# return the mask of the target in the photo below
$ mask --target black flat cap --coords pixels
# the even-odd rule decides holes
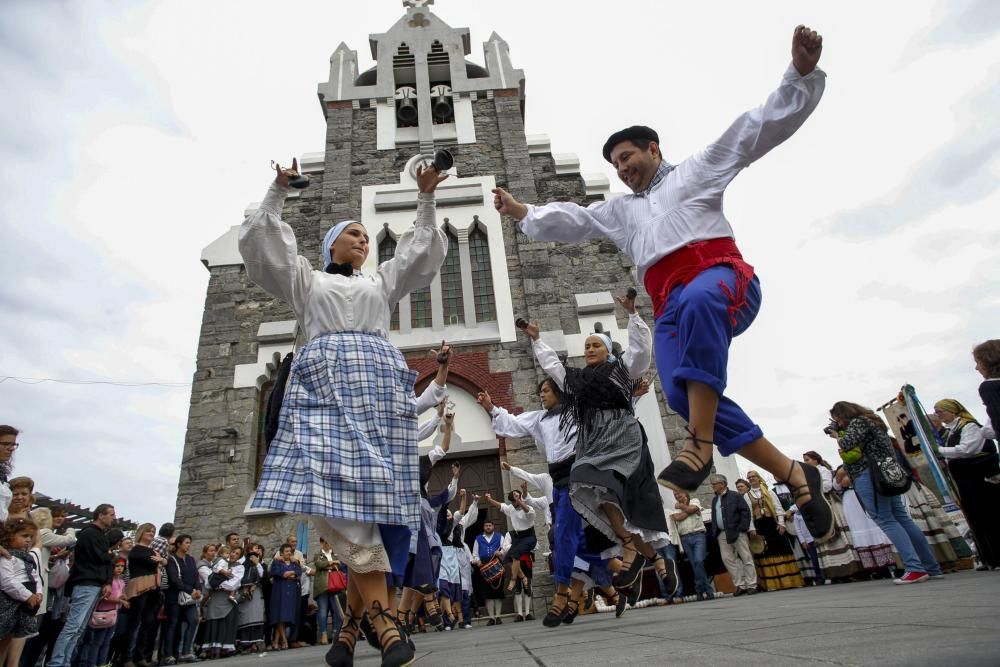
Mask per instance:
[[[615,146],[623,141],[640,140],[647,140],[659,143],[658,135],[656,131],[646,126],[640,126],[636,125],[624,129],[614,133],[606,141],[603,148],[603,156],[609,163],[612,162],[611,157],[611,151]]]

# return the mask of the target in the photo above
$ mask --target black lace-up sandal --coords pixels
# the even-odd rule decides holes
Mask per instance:
[[[708,445],[710,455],[707,462],[702,462],[701,458],[692,451],[683,449],[669,465],[659,473],[657,480],[660,485],[671,489],[690,493],[696,491],[710,473],[713,462],[712,452],[713,442],[697,438],[690,427],[685,427],[689,435],[684,441],[691,441],[700,452],[703,445]]]
[[[834,538],[836,534],[836,529],[833,519],[832,509],[822,490],[822,478],[816,467],[793,460],[786,478],[782,483],[787,485],[794,501],[807,494],[811,498],[799,507],[799,511],[810,533],[817,544],[822,544]],[[790,485],[789,480],[796,464],[800,466],[806,479],[806,484],[796,486]]]
[[[345,613],[349,618],[335,637],[325,656],[325,663],[331,667],[353,667],[353,655],[360,630],[360,623],[364,614],[356,615],[349,606]]]
[[[633,538],[631,535],[622,539],[623,549],[627,552],[632,552],[634,557],[631,563],[627,563],[623,560],[624,569],[614,574],[612,581],[614,588],[620,591],[627,589],[634,585],[636,581],[641,575],[642,570],[648,562],[646,557],[644,556],[633,546]]]
[[[543,625],[550,628],[557,627],[561,624],[567,610],[569,595],[565,592],[556,592],[553,596],[552,603],[548,611],[542,621]],[[563,598],[567,601],[563,603],[562,608],[556,609],[556,598]]]
[[[657,575],[665,588],[667,600],[671,600],[676,595],[679,585],[676,562],[672,559],[665,559],[662,554],[658,553],[652,562],[656,568]],[[659,566],[659,562],[663,562],[662,574]]]
[[[372,608],[376,611],[375,618],[381,618],[386,622],[387,626],[379,635],[382,656],[381,667],[405,667],[413,662],[415,655],[415,651],[408,640],[407,635],[390,613],[382,608],[380,603],[376,601],[372,604]]]

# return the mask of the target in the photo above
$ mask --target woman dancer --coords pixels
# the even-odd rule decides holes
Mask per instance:
[[[628,314],[629,346],[620,358],[612,354],[612,341],[606,334],[598,333],[588,336],[584,346],[585,368],[564,367],[553,349],[541,341],[536,324],[524,329],[533,340],[534,354],[545,372],[554,380],[563,393],[563,410],[560,417],[565,429],[571,424],[577,429],[576,452],[569,479],[572,505],[586,522],[613,544],[617,543],[624,550],[622,571],[615,574],[616,588],[629,588],[635,583],[647,561],[654,561],[659,576],[667,581],[668,591],[676,590],[676,571],[667,569],[665,559],[656,559],[656,549],[669,543],[666,521],[644,432],[634,414],[633,393],[650,364],[652,343],[649,329],[636,311],[634,291],[628,297],[616,299]]]
[[[512,415],[505,409],[494,405],[488,392],[481,392],[476,399],[491,416],[493,431],[501,437],[530,437],[548,462],[548,474],[530,475],[503,462],[501,466],[516,475],[531,482],[543,492],[552,505],[553,567],[552,577],[556,584],[551,606],[542,623],[547,627],[560,626],[567,609],[574,567],[574,560],[583,540],[583,522],[570,500],[569,486],[570,472],[574,460],[577,436],[575,426],[561,422],[561,410],[562,392],[554,379],[547,378],[538,384],[538,395],[543,409]],[[537,336],[537,326],[528,325],[524,329],[533,340]]]
[[[784,515],[779,501],[773,493],[762,481],[760,474],[754,469],[746,473],[749,487],[745,497],[751,508],[754,527],[758,536],[764,539],[765,545],[764,551],[753,556],[760,584],[765,591],[771,591],[803,587],[804,582],[789,542],[785,537],[786,533]]]
[[[395,255],[372,273],[360,272],[369,252],[369,236],[361,223],[341,221],[327,232],[322,247],[324,271],[314,270],[309,260],[299,255],[294,232],[279,216],[289,189],[289,178],[297,175],[297,160],[289,171],[278,166],[275,180],[258,210],[246,218],[240,233],[239,246],[249,277],[264,290],[290,304],[310,340],[294,359],[280,416],[278,433],[270,445],[252,507],[313,516],[318,529],[348,566],[348,619],[326,656],[330,666],[351,665],[361,618],[366,611],[382,645],[382,665],[401,665],[413,660],[413,650],[401,637],[389,609],[385,572],[401,573],[405,569],[411,532],[419,530],[419,495],[414,384],[415,377],[399,351],[387,339],[390,312],[406,293],[427,286],[438,272],[446,254],[447,238],[435,221],[434,190],[446,177],[432,168],[417,168],[418,204],[416,224],[399,238]]]

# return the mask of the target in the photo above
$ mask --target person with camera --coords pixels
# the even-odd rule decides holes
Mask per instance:
[[[276,164],[276,177],[259,208],[246,217],[239,234],[239,247],[249,278],[265,291],[289,304],[309,339],[293,361],[279,417],[278,431],[270,445],[251,507],[311,516],[318,530],[342,558],[349,572],[347,620],[325,659],[331,667],[351,664],[362,618],[366,613],[380,641],[384,666],[401,665],[413,660],[413,651],[390,616],[386,572],[401,574],[406,566],[410,536],[420,531],[420,517],[414,384],[416,374],[388,339],[390,313],[404,295],[429,285],[444,261],[448,244],[445,232],[436,225],[434,189],[448,176],[431,167],[417,169],[418,202],[415,225],[400,235],[394,257],[370,271],[363,271],[370,249],[368,231],[357,221],[338,222],[323,236],[321,270],[315,270],[310,260],[300,255],[293,229],[280,216],[290,187],[302,182],[296,159],[289,170]]]
[[[729,350],[733,339],[748,329],[759,312],[762,290],[753,267],[744,260],[722,208],[726,187],[741,171],[792,136],[816,108],[825,90],[825,73],[817,67],[823,48],[822,36],[802,24],[793,31],[791,62],[778,87],[762,105],[739,116],[721,137],[700,152],[673,166],[664,160],[657,132],[646,126],[633,126],[612,134],[604,144],[603,155],[633,193],[582,207],[566,201],[536,206],[524,205],[503,188],[493,190],[496,210],[519,221],[522,232],[534,240],[570,243],[602,238],[610,240],[631,258],[654,305],[656,362],[668,404],[688,422],[688,434],[682,450],[658,476],[660,485],[694,493],[712,470],[714,446],[726,457],[737,452],[788,485],[812,532],[820,542],[832,537],[834,530],[831,512],[821,494],[818,470],[786,456],[726,393]]]
[[[923,582],[931,578],[943,577],[942,571],[923,533],[914,522],[903,502],[901,493],[905,492],[905,481],[894,495],[886,495],[887,485],[883,484],[882,478],[895,481],[902,475],[909,475],[899,463],[885,424],[872,410],[858,404],[839,400],[830,410],[831,423],[826,432],[838,442],[839,452],[847,474],[853,482],[855,491],[865,510],[885,533],[896,548],[905,568],[904,574],[893,582],[897,584],[910,584]],[[880,479],[872,478],[879,473]]]

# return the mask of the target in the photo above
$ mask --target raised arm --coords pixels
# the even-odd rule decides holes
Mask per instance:
[[[382,280],[383,291],[391,311],[404,295],[429,285],[438,273],[444,260],[448,246],[446,233],[436,225],[434,189],[448,175],[439,175],[432,167],[425,170],[418,168],[418,205],[415,225],[404,232],[398,240],[395,255],[377,268]]]
[[[537,322],[533,322],[523,327],[523,331],[532,341],[532,348],[535,358],[547,375],[553,379],[561,390],[565,389],[566,368],[559,360],[558,356],[554,350],[541,340]]]
[[[467,530],[469,526],[474,525],[477,521],[479,512],[478,503],[478,496],[474,496],[471,504],[467,512],[463,512],[459,523]]]
[[[793,33],[793,62],[786,71],[777,89],[770,94],[764,104],[739,116],[721,137],[680,166],[682,170],[693,166],[701,169],[706,181],[715,184],[720,191],[743,169],[792,136],[806,120],[819,103],[825,88],[825,73],[815,67],[822,50],[822,37],[803,26],[798,26]]]
[[[438,369],[434,379],[417,398],[417,415],[438,405],[447,398],[447,380],[449,369],[451,348],[443,340],[441,346],[438,350],[431,350],[431,354],[435,356],[438,362]]]
[[[538,426],[540,419],[545,415],[545,411],[537,411],[525,412],[518,415],[511,415],[506,409],[494,404],[488,392],[484,391],[477,394],[477,401],[490,416],[495,434],[501,437],[532,437],[538,441],[541,435]]]
[[[297,173],[297,161],[293,159],[292,170],[287,170],[277,166],[278,174],[257,210],[246,217],[240,230],[238,245],[249,278],[264,290],[290,304],[297,314],[302,313],[308,294],[312,267],[308,260],[298,255],[294,230],[281,219],[282,208],[289,190],[287,185],[289,175]]]
[[[626,297],[616,297],[616,301],[624,308],[629,315],[628,329],[629,343],[627,348],[623,353],[623,361],[632,379],[640,379],[649,368],[652,358],[652,339],[650,330],[639,314],[635,306],[635,291],[630,291]]]
[[[416,439],[418,443],[432,436],[441,422],[441,417],[435,412],[430,419],[418,425]],[[432,460],[432,465],[437,462]],[[443,457],[443,452],[441,452],[441,457]],[[434,449],[439,449],[439,447],[435,447]]]
[[[501,464],[502,468],[509,471],[511,475],[530,484],[540,491],[547,497],[551,497],[552,493],[552,485],[551,478],[547,473],[537,474],[531,473],[521,468],[511,465],[504,460]]]

